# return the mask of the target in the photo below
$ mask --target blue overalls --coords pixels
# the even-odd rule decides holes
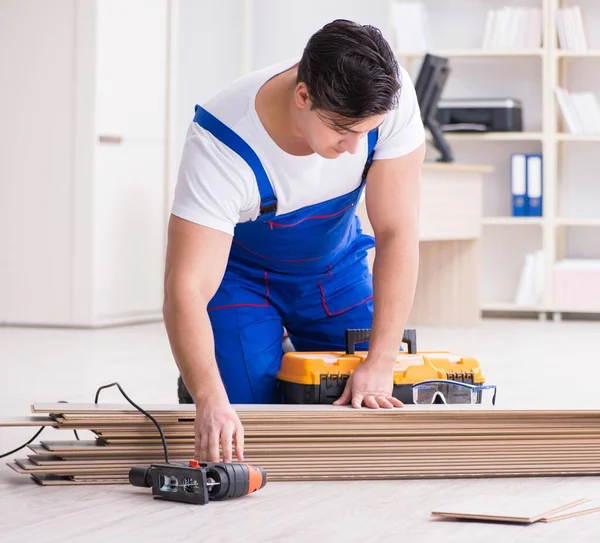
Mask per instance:
[[[373,308],[372,278],[367,265],[367,250],[374,246],[374,237],[363,234],[355,210],[362,192],[378,135],[377,129],[368,134],[368,157],[360,186],[347,194],[276,217],[277,200],[265,170],[256,154],[241,137],[203,108],[197,105],[194,121],[243,158],[255,174],[261,200],[260,213],[256,220],[236,224],[228,263],[221,285],[209,304],[208,312],[214,335],[216,359],[230,403],[278,403],[282,400],[277,393],[276,376],[283,353],[282,342],[284,326],[296,351],[319,351],[344,350],[344,331],[349,328],[371,328]],[[369,344],[365,342],[356,346],[365,349]]]

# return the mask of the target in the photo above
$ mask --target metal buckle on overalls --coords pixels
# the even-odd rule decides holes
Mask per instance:
[[[269,214],[267,213],[275,212],[277,209],[277,199],[275,198],[268,198],[270,199],[266,199],[261,202],[260,215]],[[271,203],[265,203],[268,202],[271,201]]]

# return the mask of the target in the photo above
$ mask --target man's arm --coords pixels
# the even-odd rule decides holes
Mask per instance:
[[[413,303],[417,280],[419,257],[419,222],[421,170],[425,152],[425,144],[404,157],[374,161],[368,173],[365,202],[368,216],[374,233],[376,248],[373,270],[374,311],[368,360],[370,364],[392,369],[396,359],[405,326]]]
[[[207,310],[207,306],[221,283],[227,263],[232,238],[230,234],[193,223],[171,215],[168,231],[163,310],[164,321],[174,357],[185,384],[196,406],[195,432],[196,436],[195,451],[197,460],[218,462],[220,458],[219,447],[221,445],[223,462],[232,462],[232,440],[235,440],[236,457],[240,462],[243,458],[243,428],[236,413],[229,403],[216,361],[214,343],[214,337]]]
[[[199,225],[171,215],[169,223],[165,275],[163,315],[172,350],[187,389],[195,402],[204,397],[216,394],[225,394],[215,358],[214,339],[206,307],[222,281],[231,244],[231,236],[224,232]]]
[[[366,188],[366,203],[367,213],[375,235],[376,249],[373,271],[374,311],[368,357],[351,375],[340,398],[333,403],[341,406],[351,401],[353,407],[358,408],[364,403],[369,408],[384,408],[401,407],[402,403],[392,396],[393,382],[392,369],[397,356],[405,325],[413,302],[418,272],[419,248],[419,219],[421,167],[424,155],[424,146],[403,157],[374,161],[369,171]]]

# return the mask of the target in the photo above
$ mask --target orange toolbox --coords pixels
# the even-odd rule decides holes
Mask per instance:
[[[280,369],[277,374],[278,384],[284,403],[301,404],[331,404],[342,395],[346,381],[351,374],[367,357],[368,351],[355,351],[355,344],[370,339],[370,329],[353,329],[345,331],[346,352],[304,352],[292,351],[284,354]],[[404,330],[402,344],[395,364],[393,380],[394,384],[392,395],[405,404],[413,404],[413,385],[427,380],[441,380],[456,381],[473,385],[482,385],[485,381],[479,363],[475,358],[446,351],[417,351],[416,330]]]

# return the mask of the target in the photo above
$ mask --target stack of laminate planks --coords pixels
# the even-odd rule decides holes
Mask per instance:
[[[442,478],[600,474],[600,410],[546,410],[454,405],[408,406],[392,410],[310,405],[235,405],[245,432],[244,461],[265,467],[270,481],[426,478]],[[8,465],[19,473],[31,475],[39,484],[106,484],[127,483],[130,466],[165,461],[159,433],[151,421],[128,404],[58,404],[33,404],[34,417],[4,422],[24,426],[49,425],[60,439],[41,440],[28,446],[34,454],[16,458]],[[194,454],[194,406],[174,404],[141,406],[155,417],[163,429],[168,445],[170,461],[187,462]],[[65,430],[92,431],[91,439],[65,440]]]

